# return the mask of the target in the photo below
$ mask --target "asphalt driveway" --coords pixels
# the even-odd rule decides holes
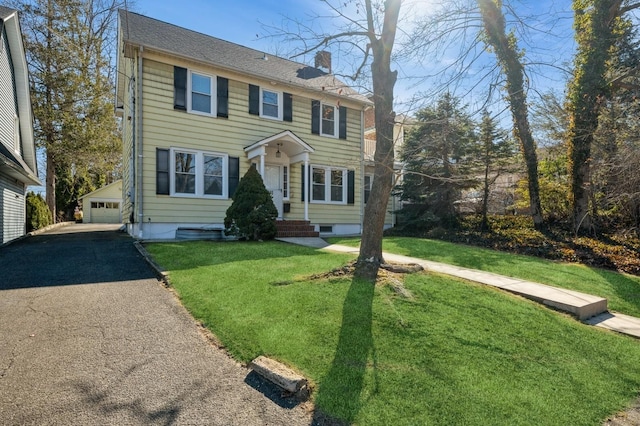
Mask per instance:
[[[301,406],[280,398],[273,390],[206,341],[189,315],[169,290],[162,286],[134,247],[132,239],[112,226],[69,225],[41,235],[30,237],[0,248],[0,425],[44,424],[85,425],[173,424],[208,425],[310,425],[312,415]]]

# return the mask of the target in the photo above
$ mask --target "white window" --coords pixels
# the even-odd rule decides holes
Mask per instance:
[[[207,115],[215,115],[216,87],[216,79],[211,76],[191,71],[190,70],[188,84],[189,82],[188,99],[188,110],[191,112]]]
[[[345,204],[347,199],[347,169],[342,169],[317,166],[312,166],[312,195],[311,200],[314,202]]]
[[[282,93],[268,90],[261,88],[260,91],[260,116],[262,117],[280,120],[282,120],[283,114],[283,110]]]
[[[226,198],[226,192],[227,184],[226,180],[228,159],[227,155],[207,152],[194,151],[178,149],[172,149],[171,162],[171,169],[173,172],[171,175],[171,189],[170,194],[173,196],[188,196],[210,198]]]
[[[372,184],[373,179],[373,175],[367,173],[364,177],[364,201],[366,204],[368,200],[370,195]]]
[[[338,114],[339,110],[335,106],[322,103],[320,107],[320,134],[325,136],[338,137],[338,123],[339,125]]]

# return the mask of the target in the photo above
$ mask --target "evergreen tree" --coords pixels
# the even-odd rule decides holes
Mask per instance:
[[[35,122],[34,128],[37,146],[46,152],[46,199],[55,221],[71,211],[84,192],[77,192],[75,188],[83,188],[77,181],[87,178],[92,181],[89,187],[94,188],[103,182],[110,183],[121,176],[121,143],[112,103],[114,80],[110,70],[109,41],[114,35],[116,12],[121,2],[117,0],[16,0],[11,4],[21,11],[26,53],[30,72],[31,90]],[[76,172],[86,172],[86,177],[77,177]],[[57,200],[57,193],[64,194],[61,200]]]
[[[399,213],[404,216],[405,224],[425,230],[437,226],[453,226],[456,222],[456,212],[455,203],[460,197],[461,191],[477,185],[477,180],[473,177],[474,166],[473,162],[477,139],[474,130],[475,126],[465,108],[460,105],[460,100],[446,92],[437,102],[435,106],[426,107],[418,112],[416,116],[418,123],[409,133],[402,148],[400,156],[405,165],[405,178],[400,188],[402,199],[409,202]]]
[[[275,223],[278,213],[271,196],[256,168],[252,166],[240,181],[232,199],[232,204],[227,210],[224,222],[226,235],[233,235],[252,240],[264,240],[273,239],[276,234],[276,227]]]

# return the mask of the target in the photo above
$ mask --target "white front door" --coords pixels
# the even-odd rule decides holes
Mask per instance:
[[[281,171],[281,166],[273,165],[265,165],[264,178],[264,183],[266,188],[272,195],[273,200],[278,212],[278,218],[282,218],[283,212],[283,195]]]

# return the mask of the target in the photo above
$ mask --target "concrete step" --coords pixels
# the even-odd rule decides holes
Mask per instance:
[[[406,263],[416,263],[430,271],[445,274],[496,287],[538,302],[558,310],[572,314],[580,320],[585,320],[600,314],[607,312],[607,299],[575,291],[563,289],[542,284],[482,271],[476,270],[394,254],[384,253],[384,258],[387,262]],[[331,250],[357,254],[358,248],[335,245],[331,245],[325,248]]]

